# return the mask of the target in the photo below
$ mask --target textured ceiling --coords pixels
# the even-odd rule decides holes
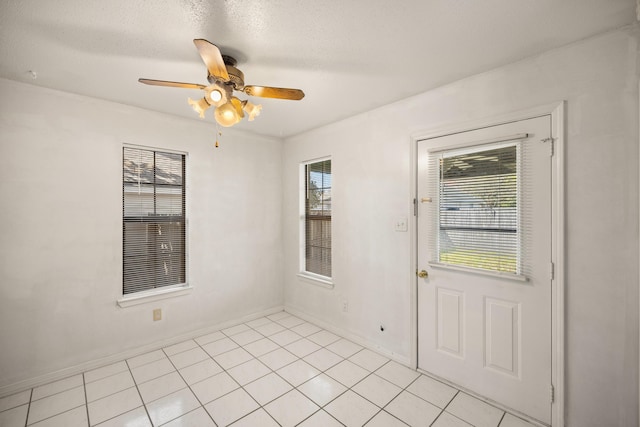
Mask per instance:
[[[253,122],[244,121],[235,127],[265,135],[288,136],[326,124],[586,37],[636,22],[636,0],[408,0],[396,2],[385,0],[67,0],[0,0],[0,77],[109,100],[199,120],[185,100],[201,96],[197,90],[145,86],[137,82],[138,77],[206,84],[206,70],[191,40],[202,37],[218,45],[224,53],[235,56],[248,84],[300,88],[307,94],[301,102],[253,98],[252,102],[263,103],[262,115]],[[211,110],[206,119],[215,127]],[[241,93],[240,99],[251,98]]]

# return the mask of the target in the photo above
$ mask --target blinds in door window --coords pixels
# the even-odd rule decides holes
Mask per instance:
[[[430,168],[439,175],[433,181],[438,183],[437,194],[437,239],[436,258],[438,263],[502,273],[522,274],[523,261],[522,252],[523,246],[521,181],[522,177],[520,143],[514,142],[500,145],[474,147],[433,153]]]
[[[332,185],[331,159],[312,163],[305,165],[305,218],[304,222],[305,236],[305,271],[331,278],[332,272],[331,233],[332,201],[331,193]]]
[[[123,148],[123,295],[185,283],[185,155],[133,148]]]

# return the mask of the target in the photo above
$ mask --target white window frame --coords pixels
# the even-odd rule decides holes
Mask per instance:
[[[306,271],[306,182],[307,178],[306,173],[306,167],[311,164],[323,162],[328,160],[332,162],[332,170],[333,168],[333,162],[331,156],[327,156],[301,162],[299,168],[299,219],[299,271],[298,276],[305,281],[312,284],[323,286],[329,288],[333,288],[334,284],[333,277],[329,277],[312,272]],[[331,239],[333,247],[333,226]],[[332,192],[333,190],[333,175],[332,177]],[[332,222],[333,220],[333,208],[332,210]]]
[[[128,148],[183,155],[184,159],[185,178],[183,183],[185,194],[185,240],[184,244],[185,258],[185,281],[184,283],[128,294],[123,294],[123,282],[119,283],[120,292],[119,290],[120,297],[116,302],[119,307],[124,308],[190,294],[193,288],[189,280],[189,199],[188,195],[190,175],[189,170],[190,161],[188,152],[158,147],[147,146],[131,144],[123,144],[121,148],[121,153],[123,152],[124,148]],[[120,188],[122,188],[123,180],[122,162],[123,158],[121,154],[119,166]],[[124,222],[121,216],[121,236],[124,231]],[[122,259],[122,265],[124,269],[124,259]]]

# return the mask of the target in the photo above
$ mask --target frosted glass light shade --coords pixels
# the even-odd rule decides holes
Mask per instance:
[[[215,89],[211,91],[210,96],[213,101],[216,102],[220,101],[222,98],[222,93],[217,89]]]
[[[232,97],[230,101],[216,108],[214,115],[215,119],[221,126],[228,127],[232,126],[240,121],[244,116],[242,109],[242,105],[240,100],[236,97]]]
[[[218,107],[228,102],[228,100],[231,98],[232,86],[216,83],[205,88],[205,97],[208,103],[213,106]]]
[[[188,102],[192,107],[195,112],[199,113],[200,118],[204,118],[205,111],[211,106],[207,101],[206,98],[202,98],[196,101],[190,98],[189,97]]]
[[[244,112],[248,114],[248,119],[249,121],[253,121],[260,113],[262,108],[262,105],[257,105],[252,103],[248,101],[243,101],[242,103]]]

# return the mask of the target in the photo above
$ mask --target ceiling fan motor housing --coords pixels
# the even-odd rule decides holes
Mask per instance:
[[[214,76],[210,74],[207,76],[207,80],[212,84],[218,82],[224,84],[232,84],[234,89],[241,91],[244,87],[244,73],[234,66],[238,63],[236,59],[230,56],[226,55],[222,55],[223,60],[229,77],[229,82],[220,81],[219,77]]]
[[[231,65],[226,65],[227,71],[230,78],[230,81],[233,85],[235,89],[241,91],[244,87],[244,75],[242,71]]]

